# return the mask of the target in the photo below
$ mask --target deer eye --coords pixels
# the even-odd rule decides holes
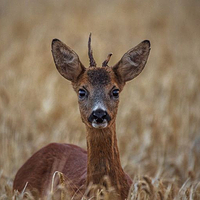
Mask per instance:
[[[87,92],[83,89],[79,89],[79,98],[82,99],[87,95]]]
[[[112,91],[112,95],[114,98],[118,98],[119,96],[119,89],[115,89]]]

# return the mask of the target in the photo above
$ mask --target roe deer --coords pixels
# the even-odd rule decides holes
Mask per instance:
[[[131,178],[126,174],[122,168],[117,144],[116,131],[116,125],[115,123],[119,100],[119,95],[123,88],[126,82],[131,80],[141,73],[147,61],[150,50],[150,43],[147,39],[124,54],[120,61],[115,65],[109,68],[108,64],[111,54],[109,54],[107,59],[103,62],[102,67],[96,67],[96,63],[93,57],[91,46],[91,34],[88,43],[88,52],[90,63],[89,68],[85,68],[79,59],[78,55],[69,47],[57,39],[53,39],[52,44],[52,52],[55,64],[57,69],[62,76],[71,82],[74,89],[77,94],[81,117],[86,127],[87,135],[87,151],[77,146],[70,144],[64,144],[52,143],[41,149],[28,159],[24,165],[20,168],[15,177],[13,188],[21,192],[25,186],[32,191],[37,188],[39,196],[43,198],[47,195],[51,187],[52,177],[55,171],[63,172],[65,179],[67,189],[74,200],[75,194],[79,193],[83,194],[90,183],[95,184],[100,184],[104,176],[109,177],[110,183],[115,190],[118,197],[117,199],[123,200],[127,198],[130,186],[132,182]]]

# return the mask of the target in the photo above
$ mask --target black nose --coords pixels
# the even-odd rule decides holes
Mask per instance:
[[[94,120],[96,120],[97,123],[103,123],[104,119],[107,119],[105,120],[110,121],[110,117],[107,112],[101,109],[96,109],[98,110],[93,111],[89,118],[89,121],[92,122]]]

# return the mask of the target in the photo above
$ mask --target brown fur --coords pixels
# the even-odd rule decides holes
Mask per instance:
[[[53,143],[43,148],[34,154],[19,170],[16,175],[13,188],[22,191],[27,181],[28,183],[28,189],[33,190],[35,187],[39,193],[39,196],[44,197],[50,189],[53,174],[57,171],[64,173],[66,184],[64,184],[72,197],[75,193],[78,200],[83,195],[86,188],[90,183],[106,185],[102,181],[104,176],[108,176],[116,192],[119,199],[123,200],[127,197],[130,186],[132,182],[129,176],[123,171],[120,160],[119,151],[117,145],[115,122],[118,107],[119,99],[112,96],[113,88],[121,91],[126,81],[130,80],[137,76],[143,69],[146,63],[149,53],[150,47],[150,43],[145,41],[140,44],[126,53],[118,63],[113,67],[102,67],[104,68],[91,67],[87,69],[82,65],[76,53],[60,41],[56,39],[52,44],[52,52],[56,66],[61,75],[72,82],[74,90],[78,94],[80,89],[87,90],[87,96],[83,99],[79,99],[79,107],[83,123],[85,123],[87,132],[87,152],[79,147],[68,144],[59,144]],[[103,105],[111,120],[105,128],[94,128],[88,119],[97,103]],[[55,184],[59,184],[57,179]]]
[[[29,158],[25,163],[18,171],[15,177],[13,188],[19,191],[23,190],[28,181],[27,189],[32,191],[36,188],[36,193],[43,197],[50,191],[50,189],[54,172],[57,171],[62,172],[65,176],[66,183],[67,189],[73,195],[77,189],[84,185],[86,180],[87,174],[87,152],[81,148],[75,145],[69,144],[65,144],[51,143],[38,151]],[[58,179],[56,182],[58,183]],[[83,195],[83,193],[80,194]]]
[[[115,188],[120,197],[120,199],[124,199],[126,198],[128,194],[129,188],[132,182],[130,178],[123,170],[121,165],[117,143],[115,128],[115,122],[111,127],[104,129],[99,129],[95,130],[91,128],[87,128],[87,140],[88,158],[87,179],[87,183],[91,182],[95,184],[99,184],[104,176],[106,175],[110,178],[111,182],[111,183]]]

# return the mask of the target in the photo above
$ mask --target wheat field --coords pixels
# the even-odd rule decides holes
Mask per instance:
[[[148,38],[151,42],[151,52],[146,67],[139,77],[127,84],[121,95],[117,121],[117,133],[122,165],[134,181],[128,199],[200,199],[200,1],[196,0],[142,1],[136,0],[119,1],[97,1],[87,0],[71,1],[37,0],[33,1],[25,0],[0,0],[0,34],[1,38],[0,53],[0,199],[19,199],[23,196],[13,196],[12,187],[13,179],[20,166],[37,150],[51,142],[72,143],[86,148],[85,128],[81,121],[78,107],[77,98],[69,82],[60,76],[53,63],[50,46],[53,38],[58,38],[76,51],[85,67],[89,65],[87,54],[87,42],[90,31],[92,35],[92,45],[95,58],[99,66],[109,53],[114,53],[109,64],[114,65],[126,51]]]

